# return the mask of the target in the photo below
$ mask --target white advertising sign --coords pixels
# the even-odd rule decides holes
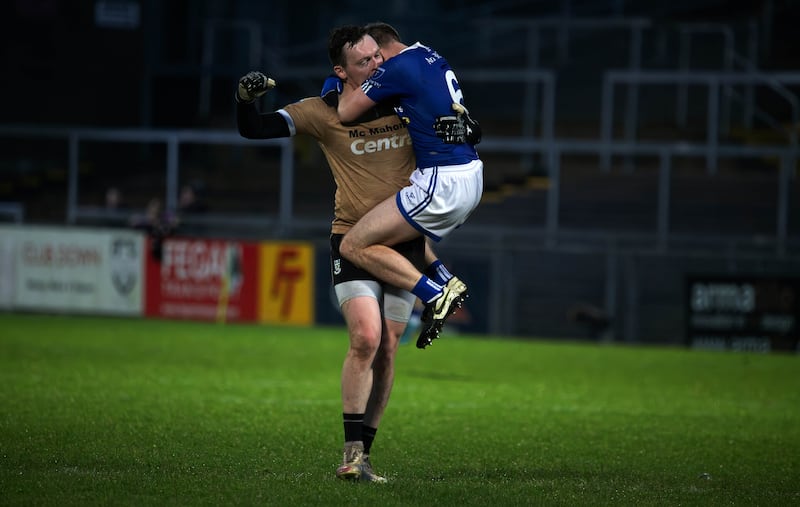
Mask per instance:
[[[107,313],[133,315],[141,315],[143,306],[144,260],[144,237],[139,233],[128,231],[25,227],[21,228],[0,228],[0,236],[4,244],[9,241],[12,245],[14,287],[13,306],[21,309],[71,311],[86,313]]]

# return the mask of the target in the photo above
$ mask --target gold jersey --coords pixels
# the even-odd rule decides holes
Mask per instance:
[[[316,139],[326,157],[336,185],[334,216],[332,224],[332,234],[345,234],[359,218],[379,203],[409,184],[409,178],[415,167],[415,160],[407,128],[395,113],[361,123],[344,125],[340,122],[335,106],[328,105],[321,97],[311,97],[281,108],[292,118],[296,134],[306,134]]]

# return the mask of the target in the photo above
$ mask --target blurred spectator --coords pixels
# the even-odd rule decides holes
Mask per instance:
[[[163,240],[174,233],[179,224],[178,218],[172,213],[164,209],[160,199],[158,198],[152,198],[148,203],[143,214],[136,214],[131,217],[130,224],[134,228],[143,230],[150,236],[151,242],[151,253],[155,259],[161,261],[162,253]]]
[[[203,235],[206,229],[197,217],[207,212],[209,208],[203,198],[203,183],[195,181],[185,185],[181,189],[178,204],[178,212],[181,223],[181,230],[182,234],[191,235]]]
[[[202,199],[202,193],[203,185],[199,182],[193,182],[183,186],[179,198],[178,210],[181,215],[185,214],[204,213],[209,209],[207,205]]]
[[[119,211],[122,206],[122,195],[120,190],[116,186],[111,186],[106,190],[105,199],[105,207],[106,211],[110,211],[114,212]]]
[[[118,187],[114,186],[110,186],[106,190],[104,198],[104,203],[103,207],[97,210],[97,215],[90,220],[89,224],[105,227],[115,227],[124,226],[128,217],[128,213],[123,208],[122,194]]]

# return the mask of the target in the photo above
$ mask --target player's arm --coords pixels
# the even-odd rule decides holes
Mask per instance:
[[[274,112],[261,114],[257,109],[254,103],[249,103],[239,102],[237,105],[237,124],[238,130],[241,136],[249,139],[266,139],[286,137],[291,137],[291,132],[287,120],[280,113]]]
[[[256,99],[263,95],[269,89],[275,86],[275,82],[260,72],[254,71],[240,78],[236,94],[237,112],[237,125],[240,135],[249,139],[265,139],[283,137],[289,137],[291,133],[286,119],[280,114],[276,112],[261,114],[256,107]]]
[[[376,102],[369,98],[360,87],[352,90],[348,93],[344,93],[340,96],[337,110],[338,112],[340,121],[344,123],[349,123],[354,121],[367,111],[375,106]]]

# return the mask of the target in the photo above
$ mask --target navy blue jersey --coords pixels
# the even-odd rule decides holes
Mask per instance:
[[[464,104],[463,95],[455,75],[446,59],[422,44],[416,43],[387,61],[362,85],[362,89],[369,98],[376,102],[388,101],[394,105],[397,113],[407,125],[416,158],[417,167],[424,168],[428,167],[463,164],[478,158],[475,148],[468,144],[447,144],[435,134],[433,126],[437,117],[455,115],[452,109],[452,103]]]

